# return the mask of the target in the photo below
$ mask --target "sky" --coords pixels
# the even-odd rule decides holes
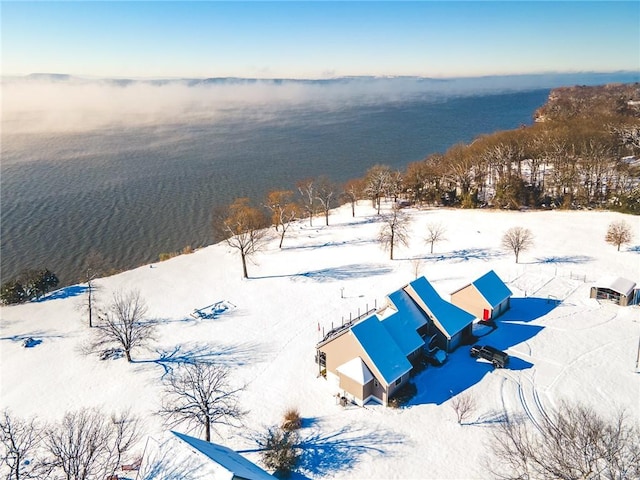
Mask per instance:
[[[527,2],[452,1],[446,2],[189,2],[115,1],[21,2],[1,1],[2,74],[58,73],[102,77],[153,78],[177,77],[328,78],[353,75],[455,77],[560,72],[640,71],[640,2],[543,1]]]

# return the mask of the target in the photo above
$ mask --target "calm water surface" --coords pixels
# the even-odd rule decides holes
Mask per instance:
[[[270,189],[293,189],[299,179],[326,174],[338,182],[361,176],[372,164],[386,164],[399,169],[434,152],[443,152],[456,142],[468,142],[480,134],[531,124],[533,112],[546,101],[549,89],[526,92],[460,98],[438,101],[424,99],[372,106],[354,106],[316,112],[304,109],[270,110],[257,115],[232,111],[214,122],[143,127],[118,127],[88,133],[3,135],[1,173],[1,271],[3,283],[24,268],[45,266],[57,273],[64,285],[77,282],[81,264],[90,250],[99,251],[113,268],[124,269],[157,260],[159,253],[181,250],[186,245],[197,247],[212,243],[211,208],[229,203],[239,195],[261,200]]]

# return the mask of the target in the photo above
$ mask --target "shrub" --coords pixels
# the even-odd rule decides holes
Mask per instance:
[[[192,249],[191,245],[188,245],[184,247],[182,251],[182,254],[190,254],[194,252],[193,247]]]
[[[282,429],[285,431],[293,431],[301,428],[302,424],[302,419],[299,412],[297,408],[289,408],[285,413],[283,418]]]
[[[395,392],[393,396],[388,403],[390,407],[395,408],[400,408],[413,398],[417,393],[417,388],[413,382],[407,382]]]
[[[267,468],[274,471],[277,476],[284,477],[288,477],[296,465],[299,457],[299,452],[297,447],[298,439],[297,431],[286,431],[277,427],[273,427],[268,429],[264,436],[257,441],[263,449],[261,453],[262,461]]]
[[[0,291],[0,299],[3,303],[7,305],[21,303],[26,301],[27,297],[22,284],[14,280],[12,280],[2,284]]]
[[[163,252],[165,253],[160,253],[159,258],[159,260],[160,262],[168,260],[178,255],[177,254],[176,252]]]

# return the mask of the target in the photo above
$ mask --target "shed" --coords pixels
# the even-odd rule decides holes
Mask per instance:
[[[607,276],[602,278],[591,287],[590,294],[590,298],[594,298],[598,300],[607,301],[623,306],[627,306],[636,302],[637,290],[635,289],[636,283],[630,280],[621,277]]]
[[[483,320],[493,320],[509,309],[512,292],[494,271],[491,270],[474,281],[451,293],[451,302],[466,311]]]

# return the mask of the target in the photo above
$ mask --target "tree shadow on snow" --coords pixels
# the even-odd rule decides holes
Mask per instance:
[[[460,262],[472,260],[483,260],[488,261],[502,257],[505,253],[487,248],[470,248],[468,249],[456,250],[448,253],[440,254],[435,254],[431,256],[425,256],[424,260],[431,259],[437,261],[451,260]]]
[[[23,334],[19,334],[5,337],[1,337],[0,340],[5,340],[15,342],[24,342],[29,339],[33,339],[36,343],[32,343],[31,347],[42,343],[42,339],[63,338],[65,336],[61,335],[50,334],[40,330],[41,331],[34,331],[27,333]]]
[[[632,246],[628,248],[627,247],[627,251],[631,252],[638,253],[640,254],[640,245],[634,245],[636,246]]]
[[[43,302],[51,300],[70,298],[79,296],[87,292],[88,288],[86,285],[72,285],[49,293],[38,299],[33,300],[33,302]]]
[[[159,348],[155,350],[157,357],[155,358],[140,360],[133,360],[133,363],[150,363],[158,365],[163,369],[163,373],[162,377],[172,373],[174,368],[184,364],[205,363],[213,363],[217,365],[230,366],[241,366],[246,364],[259,362],[264,355],[260,350],[256,344],[244,343],[243,344],[227,345],[202,344],[180,345],[168,349],[164,348]]]
[[[531,263],[550,264],[578,264],[590,262],[594,258],[584,255],[568,255],[566,256],[550,256],[548,257],[536,258],[536,261]]]
[[[387,447],[403,443],[404,437],[392,431],[375,430],[371,431],[347,425],[339,430],[329,434],[323,434],[318,427],[305,436],[302,431],[300,444],[301,452],[297,470],[301,473],[314,477],[330,475],[350,469],[365,455],[389,455]]]
[[[333,241],[317,244],[306,245],[292,246],[283,246],[281,250],[283,251],[290,250],[313,250],[323,248],[334,247],[338,247],[348,245],[353,246],[360,245],[364,245],[374,243],[379,243],[374,239],[358,239],[354,240]]]
[[[324,282],[339,281],[372,276],[384,275],[391,272],[391,268],[383,265],[373,265],[354,264],[343,266],[323,269],[288,275],[281,275],[254,277],[251,278],[258,279],[288,277],[294,280],[303,280],[307,279],[317,282]]]

